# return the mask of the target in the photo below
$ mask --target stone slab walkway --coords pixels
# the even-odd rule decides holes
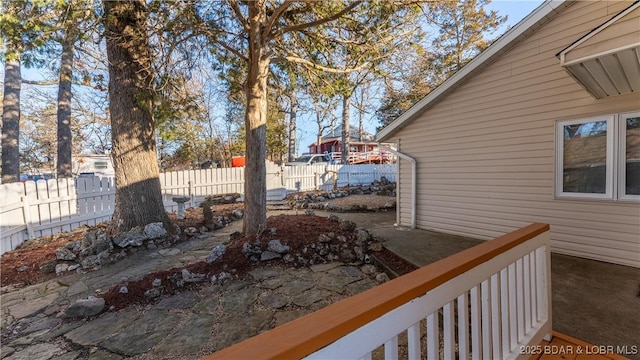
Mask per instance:
[[[128,258],[94,272],[70,275],[1,295],[0,307],[3,338],[0,348],[0,358],[9,360],[34,359],[195,359],[279,325],[375,286],[378,271],[372,264],[359,267],[341,263],[322,264],[300,269],[266,266],[253,270],[246,279],[206,285],[196,291],[189,291],[165,298],[153,305],[131,307],[115,312],[108,311],[89,319],[65,319],[61,316],[70,303],[108,289],[125,279],[136,280],[151,272],[184,265],[205,259],[214,246],[228,241],[230,234],[240,229],[240,221],[225,228],[180,244],[170,249],[141,250]],[[383,212],[380,221],[395,215]]]

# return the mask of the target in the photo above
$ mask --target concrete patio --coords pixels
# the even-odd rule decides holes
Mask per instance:
[[[612,346],[627,350],[625,356],[634,359],[640,359],[640,269],[559,254],[552,254],[552,302],[553,330],[557,331],[597,346]],[[393,227],[394,214],[390,214],[389,219],[383,220],[377,216],[365,216],[368,214],[353,214],[353,220],[363,227],[367,227],[373,235],[385,239],[383,243],[385,247],[417,266],[423,266],[482,242],[480,240],[423,230]]]

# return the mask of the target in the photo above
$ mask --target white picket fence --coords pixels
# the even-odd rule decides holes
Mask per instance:
[[[115,189],[114,178],[88,178],[29,181],[21,183],[0,184],[0,254],[16,248],[26,240],[72,230],[82,225],[91,225],[110,220],[114,208],[115,198]],[[391,181],[396,180],[396,165],[337,165],[291,166],[281,167],[269,162],[267,168],[267,201],[282,200],[288,192],[320,189],[329,190],[335,185],[339,187],[370,184],[384,176]],[[171,198],[179,196],[190,197],[187,207],[198,206],[208,195],[235,193],[244,194],[244,168],[222,168],[161,173],[160,178],[165,209],[170,212],[177,210],[177,205]]]

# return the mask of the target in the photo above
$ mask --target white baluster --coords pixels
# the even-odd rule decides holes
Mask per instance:
[[[427,316],[427,359],[432,360],[439,359],[439,328],[438,311],[436,311]]]
[[[519,342],[524,338],[525,332],[524,309],[524,296],[523,263],[521,258],[516,261],[516,290],[517,298],[516,296],[517,304],[517,337]]]
[[[458,347],[459,359],[465,360],[468,359],[469,353],[469,342],[468,338],[469,330],[469,317],[468,294],[469,293],[465,292],[457,298],[458,316]]]
[[[491,303],[490,284],[489,280],[484,280],[481,284],[482,308],[482,341],[483,359],[488,359],[492,358],[491,347]]]
[[[501,297],[500,290],[500,285],[499,272],[491,276],[491,322],[492,324],[491,329],[492,347],[493,359],[502,358],[501,337],[501,320],[500,297]]]
[[[444,305],[443,309],[444,341],[444,359],[453,359],[455,356],[455,316],[454,312],[455,306],[453,301],[452,301]]]
[[[396,336],[385,342],[384,346],[385,360],[397,360],[398,358],[398,337]]]
[[[416,323],[407,329],[408,347],[408,353],[409,359],[418,359],[422,358],[421,354],[420,333],[420,323]]]
[[[471,303],[471,344],[472,360],[478,360],[482,358],[482,346],[481,315],[481,305],[480,288],[477,284],[476,286],[472,287],[470,291]]]
[[[505,268],[500,271],[500,286],[501,308],[501,329],[502,351],[503,354],[508,354],[510,350],[510,342],[509,325],[510,317],[512,316],[509,310],[508,293],[509,295],[508,278],[508,272],[506,268]]]

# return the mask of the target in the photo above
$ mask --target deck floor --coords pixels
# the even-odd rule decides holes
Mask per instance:
[[[551,342],[544,341],[537,347],[532,350],[533,355],[529,356],[529,360],[546,360],[557,359],[580,360],[586,359],[593,360],[614,360],[629,359],[623,356],[614,354],[608,349],[592,345],[564,334],[553,331]]]

